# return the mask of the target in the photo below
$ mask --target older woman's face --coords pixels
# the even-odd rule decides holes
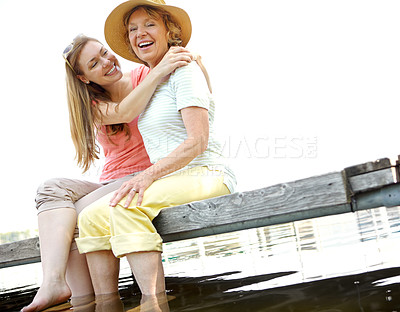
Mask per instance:
[[[148,64],[152,68],[158,64],[168,50],[168,36],[166,28],[161,18],[155,19],[149,16],[143,8],[140,8],[131,15],[128,22],[129,41],[133,50],[140,59]]]
[[[83,73],[77,77],[84,82],[91,81],[96,83],[104,87],[117,81],[122,78],[122,74],[119,63],[115,56],[109,51],[103,45],[96,41],[89,41],[83,48],[78,60],[80,71]]]

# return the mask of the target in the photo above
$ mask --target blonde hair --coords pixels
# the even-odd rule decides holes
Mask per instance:
[[[76,153],[75,157],[79,166],[86,172],[97,158],[99,160],[99,148],[96,142],[96,133],[100,130],[97,125],[102,125],[102,114],[97,104],[102,101],[108,103],[112,100],[110,94],[101,86],[92,82],[85,84],[76,77],[81,73],[78,62],[81,52],[85,45],[90,41],[100,42],[96,39],[81,35],[74,39],[72,51],[68,54],[67,59],[71,67],[66,62],[65,66],[66,70],[66,76],[67,98],[69,112],[70,130]],[[113,135],[122,131],[130,138],[130,132],[127,124],[117,124],[103,127],[108,138]]]
[[[140,59],[133,50],[129,40],[128,23],[131,16],[134,12],[141,8],[143,8],[146,12],[151,18],[157,19],[161,18],[165,26],[169,36],[168,43],[168,48],[172,46],[182,46],[182,40],[181,38],[182,34],[182,30],[179,24],[168,11],[158,7],[154,7],[147,5],[141,5],[137,6],[125,14],[124,19],[124,24],[126,29],[125,36],[126,43],[130,51],[136,58]]]

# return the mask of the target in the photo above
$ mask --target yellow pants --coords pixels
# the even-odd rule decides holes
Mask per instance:
[[[195,201],[229,194],[229,190],[223,182],[223,172],[203,167],[195,167],[155,181],[145,192],[141,206],[136,206],[137,194],[128,209],[119,204],[115,207],[110,207],[109,202],[114,192],[107,195],[96,201],[84,209],[79,215],[78,221],[79,229],[79,236],[76,240],[80,253],[84,253],[103,250],[112,250],[115,256],[120,257],[133,252],[146,251],[162,251],[162,239],[151,222],[163,208],[175,206]],[[122,199],[120,203],[124,203],[126,199]]]

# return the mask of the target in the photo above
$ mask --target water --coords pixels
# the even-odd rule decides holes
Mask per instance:
[[[270,311],[319,311],[330,312],[379,311],[400,312],[400,207],[380,208],[361,212],[325,217],[208,237],[164,244],[164,264],[169,300],[168,304],[171,311]],[[0,270],[0,311],[16,311],[31,301],[41,280],[40,263]],[[120,277],[120,292],[124,306],[124,311],[132,310],[140,304],[140,292],[131,275],[127,263],[123,261]]]

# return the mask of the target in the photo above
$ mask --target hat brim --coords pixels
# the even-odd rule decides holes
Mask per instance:
[[[192,30],[191,22],[189,17],[185,10],[177,7],[164,4],[159,4],[152,1],[144,0],[130,0],[118,5],[109,15],[106,20],[104,29],[105,37],[108,45],[115,53],[128,60],[139,63],[144,63],[132,53],[129,47],[129,43],[127,43],[125,35],[127,31],[123,19],[128,12],[141,5],[145,5],[162,8],[170,13],[181,27],[182,33],[182,46],[186,46],[190,39]]]

